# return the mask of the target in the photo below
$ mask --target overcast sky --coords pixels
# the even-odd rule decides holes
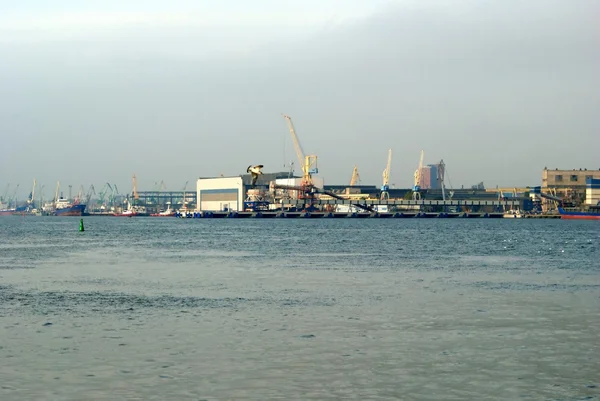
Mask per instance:
[[[264,164],[266,173],[287,170],[291,160],[299,166],[282,112],[291,115],[305,153],[319,156],[320,175],[330,184],[348,184],[355,164],[364,184],[380,185],[389,147],[394,149],[390,181],[396,187],[411,187],[421,148],[427,165],[444,160],[452,187],[469,186],[481,181],[488,187],[540,185],[542,168],[600,168],[600,23],[600,2],[595,0],[462,0],[446,1],[322,0],[286,1],[108,0],[83,2],[76,0],[24,0],[8,5],[0,2],[0,196],[8,183],[22,185],[21,197],[29,192],[33,178],[45,186],[45,197],[50,197],[58,180],[64,188],[94,185],[98,191],[106,181],[117,184],[121,192],[131,191],[131,174],[137,174],[140,191],[153,189],[155,182],[165,181],[167,189],[181,190],[187,180],[191,189],[197,176],[241,175],[249,164]]]

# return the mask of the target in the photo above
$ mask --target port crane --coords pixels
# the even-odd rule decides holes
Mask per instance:
[[[420,192],[422,185],[422,172],[424,157],[424,152],[425,151],[421,150],[420,159],[418,167],[414,174],[414,185],[412,189],[413,193],[413,200],[417,200],[421,199],[421,195]]]
[[[17,192],[20,185],[21,184],[17,184],[14,191],[13,192],[12,196],[9,197],[7,201],[8,206],[9,205],[14,202],[16,208],[17,200]]]
[[[112,188],[108,182],[107,183],[106,182],[98,195],[98,204],[102,210],[102,208],[106,206],[104,205],[106,194],[109,189],[112,191]]]
[[[302,176],[301,186],[308,189],[313,186],[312,174],[318,174],[317,157],[316,155],[305,155],[295,130],[291,117],[286,115],[283,115],[286,121],[291,135],[298,160],[302,166],[303,178]]]
[[[39,191],[39,203],[37,208],[40,209],[42,209],[44,204],[44,190],[45,186],[46,185],[42,184]]]
[[[114,206],[116,199],[119,194],[117,185],[115,184],[113,184],[111,190],[111,194],[109,198],[109,203],[110,201],[111,206]]]
[[[187,209],[186,200],[186,191],[189,180],[185,182],[182,192],[183,192],[182,203],[182,209],[185,210]]]
[[[34,203],[35,192],[37,181],[36,183],[36,179],[33,179],[33,184],[32,191],[28,200],[27,201],[28,205],[32,207],[33,207]]]
[[[137,179],[135,173],[132,177],[132,186],[133,190],[132,191],[134,199],[139,199],[139,195],[137,191]]]
[[[1,198],[0,196],[0,202],[3,202],[7,200],[7,197],[10,186],[10,183],[8,183],[4,192],[4,194]]]
[[[355,164],[350,182],[350,187],[357,185],[360,181],[360,178],[357,166]]]
[[[90,207],[90,201],[92,196],[97,194],[96,193],[95,188],[93,184],[91,184],[86,195],[85,201],[86,207]]]
[[[298,160],[301,164],[303,174],[300,186],[276,185],[278,184],[272,185],[272,189],[276,188],[286,190],[293,190],[298,191],[299,197],[304,198],[309,200],[309,204],[305,207],[309,210],[313,209],[313,201],[316,193],[320,193],[328,195],[334,198],[343,200],[346,199],[332,192],[319,189],[315,187],[312,178],[312,174],[318,174],[317,157],[316,155],[305,155],[301,146],[292,121],[291,117],[284,114],[283,116],[287,123],[294,145]],[[372,207],[357,204],[355,206],[368,211],[373,211]]]
[[[382,174],[383,181],[382,184],[381,189],[380,200],[389,200],[389,180],[391,168],[392,154],[392,149],[389,149],[388,154],[388,158],[386,167]]]
[[[133,203],[136,204],[139,199],[139,195],[137,191],[137,179],[135,174],[133,174],[132,179],[132,189],[133,199],[134,199]]]
[[[54,205],[55,208],[56,206],[57,201],[58,203],[59,197],[60,183],[61,182],[57,181],[57,184],[55,192],[55,196],[53,201]]]

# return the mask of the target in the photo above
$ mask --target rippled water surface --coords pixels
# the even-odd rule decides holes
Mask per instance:
[[[110,217],[84,218],[86,232],[78,232],[78,217],[0,217],[0,400],[357,400],[600,400],[600,225],[597,221],[454,219],[193,220],[161,218],[118,219]]]

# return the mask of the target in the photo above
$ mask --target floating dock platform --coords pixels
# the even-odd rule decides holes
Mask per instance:
[[[451,212],[447,210],[470,209],[480,209],[484,207],[492,210],[520,208],[520,202],[516,200],[489,201],[455,200],[365,200],[358,201],[335,199],[322,200],[318,199],[290,199],[283,202],[283,211],[199,211],[183,214],[177,213],[175,217],[190,218],[503,218],[503,212],[464,211],[460,212]],[[341,212],[317,210],[313,211],[306,211],[312,209],[331,208],[339,205],[354,206],[358,204],[366,208],[378,206],[391,206],[396,207],[398,211],[388,212],[367,211],[353,212]],[[302,211],[285,211],[285,209],[298,210]]]
[[[323,212],[319,211],[315,212],[284,212],[280,211],[276,212],[265,211],[249,212],[237,212],[233,211],[229,212],[203,211],[205,212],[196,212],[184,214],[176,214],[175,217],[186,218],[503,218],[503,213],[446,213],[424,212],[403,212],[381,213],[355,213]]]

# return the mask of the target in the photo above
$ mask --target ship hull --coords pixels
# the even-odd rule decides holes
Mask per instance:
[[[20,206],[20,207],[8,209],[4,209],[0,210],[0,216],[20,215],[26,213],[27,211],[27,206]]]
[[[149,214],[144,206],[130,205],[129,205],[128,209],[123,211],[120,213],[115,213],[114,216],[121,217],[136,217],[147,216],[151,215]]]
[[[600,214],[596,215],[593,215],[585,214],[583,215],[561,215],[561,219],[565,219],[582,220],[600,220]]]
[[[561,219],[582,220],[600,220],[600,212],[573,211],[566,211],[559,207],[559,212],[561,216]]]
[[[69,207],[60,209],[56,209],[53,214],[56,216],[83,216],[86,205],[78,204],[79,205],[74,205]]]

